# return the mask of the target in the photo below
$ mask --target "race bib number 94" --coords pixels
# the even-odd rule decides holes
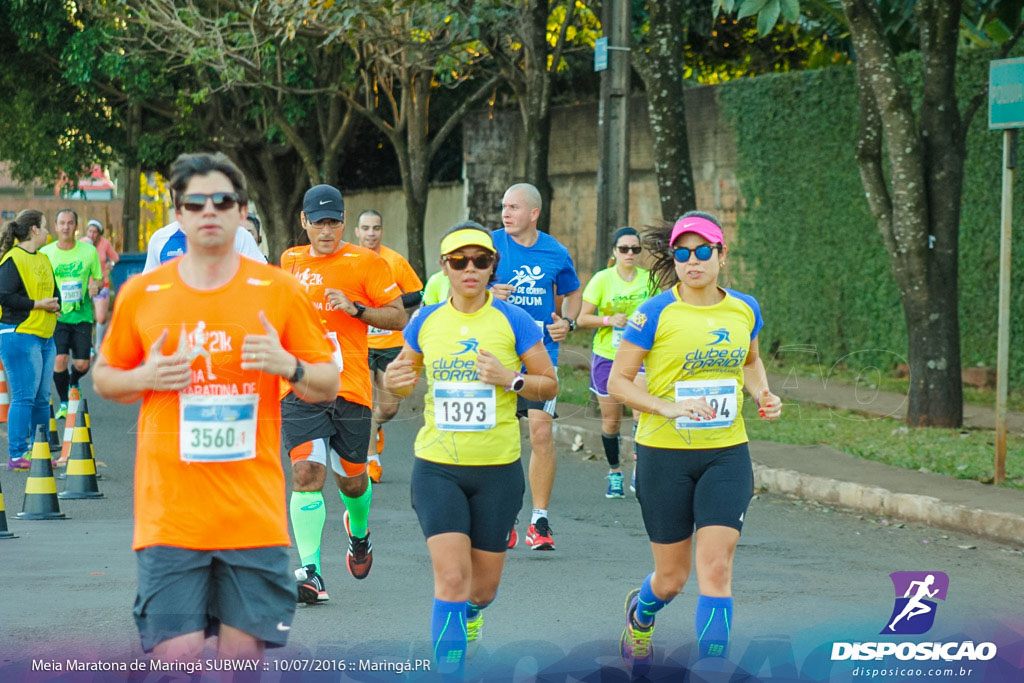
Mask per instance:
[[[709,419],[703,419],[696,421],[688,417],[680,417],[676,419],[676,429],[703,429],[722,428],[731,426],[736,417],[738,384],[735,379],[724,379],[722,380],[703,380],[681,381],[675,383],[675,398],[676,402],[688,399],[704,399],[716,412],[716,417]]]
[[[183,461],[191,463],[216,463],[231,462],[255,458],[258,394],[251,394],[227,397],[221,396],[196,396],[185,394],[180,396],[180,456]]]
[[[493,428],[496,424],[496,399],[495,386],[477,381],[475,382],[435,382],[433,386],[435,424],[438,429],[444,431],[480,431]]]

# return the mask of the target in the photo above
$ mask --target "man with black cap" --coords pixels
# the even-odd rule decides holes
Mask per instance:
[[[303,285],[324,322],[335,350],[334,359],[341,372],[341,386],[337,397],[329,403],[309,404],[288,393],[282,400],[283,449],[288,450],[293,466],[293,490],[290,500],[290,516],[302,567],[295,572],[298,580],[298,601],[312,604],[329,599],[320,572],[320,544],[326,517],[322,492],[329,460],[346,511],[344,516],[349,542],[346,564],[351,575],[359,580],[367,577],[373,561],[367,522],[372,490],[367,473],[367,453],[371,431],[372,389],[368,359],[367,330],[369,326],[398,331],[406,325],[406,315],[399,288],[386,261],[374,251],[343,241],[345,210],[341,192],[329,185],[317,185],[305,193],[300,220],[311,244],[287,249],[280,258],[281,268],[292,273]]]

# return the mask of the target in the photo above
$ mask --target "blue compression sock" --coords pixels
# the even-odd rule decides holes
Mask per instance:
[[[497,592],[491,601],[481,604],[476,604],[471,601],[466,601],[466,621],[468,622],[473,620],[478,616],[481,611],[493,603],[497,596]]]
[[[463,675],[467,641],[465,618],[467,607],[466,601],[454,602],[445,601],[435,598],[433,604],[431,623],[431,636],[438,673],[445,675],[454,674],[458,676]]]
[[[671,600],[662,600],[655,595],[651,586],[652,573],[646,577],[641,587],[638,597],[638,604],[634,618],[637,623],[642,626],[648,626],[654,622],[655,614],[667,605]]]
[[[695,623],[698,640],[698,657],[723,657],[727,656],[729,637],[733,620],[733,597],[711,597],[700,594],[695,613]]]

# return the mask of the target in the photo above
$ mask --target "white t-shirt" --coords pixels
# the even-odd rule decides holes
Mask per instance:
[[[151,237],[147,247],[147,257],[143,272],[149,272],[165,262],[184,253],[186,248],[185,234],[180,230],[180,224],[176,221],[157,230]],[[267,263],[266,257],[261,253],[255,240],[245,228],[240,227],[236,232],[234,246],[237,253],[262,263]]]

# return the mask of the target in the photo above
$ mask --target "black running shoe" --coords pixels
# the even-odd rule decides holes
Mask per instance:
[[[312,604],[329,600],[329,597],[326,591],[323,579],[316,571],[316,565],[310,564],[295,570],[295,575],[298,580],[297,585],[297,602]]]

